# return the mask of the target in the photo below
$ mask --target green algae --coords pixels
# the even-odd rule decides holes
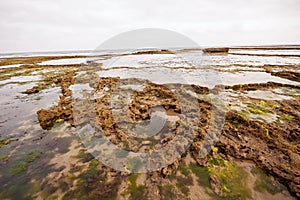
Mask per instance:
[[[92,154],[88,153],[86,153],[86,149],[80,149],[78,154],[75,156],[73,157],[77,158],[84,163],[88,162],[92,160],[94,158]]]
[[[200,166],[199,165],[194,163],[190,163],[189,167],[190,167],[191,170],[197,177],[198,178],[197,181],[199,185],[211,188],[210,183],[210,173],[208,167],[204,167]]]
[[[253,168],[251,171],[252,173],[257,175],[258,177],[254,184],[254,190],[255,190],[262,193],[265,192],[267,192],[273,195],[274,195],[281,192],[287,188],[272,177],[266,174],[261,170],[257,168]]]
[[[10,173],[12,174],[10,175],[15,175],[20,173],[28,168],[29,164],[27,162],[21,161],[23,162],[20,162],[16,164],[12,167]]]
[[[82,173],[83,166],[79,167],[76,167],[76,169],[71,169],[70,172],[72,174],[76,172],[80,172],[81,173],[77,176],[70,177],[73,181],[76,180],[76,184],[77,188],[74,190],[70,190],[66,187],[68,187],[68,182],[64,181],[67,179],[61,180],[61,184],[64,190],[68,192],[64,195],[63,199],[90,199],[90,193],[94,188],[96,182],[104,181],[104,178],[99,177],[100,173],[102,173],[98,169],[98,164],[99,164],[98,160],[94,159],[92,159],[89,163],[88,168],[84,171]],[[84,151],[81,153],[79,153],[79,156],[84,156]]]
[[[188,187],[180,185],[178,185],[178,186],[183,194],[187,196],[190,194],[190,191]]]
[[[289,121],[294,119],[295,118],[291,115],[287,114],[283,114],[280,118],[280,120]]]
[[[173,191],[175,187],[176,186],[170,185],[165,185],[163,186],[158,186],[160,195],[162,200],[176,199],[177,197],[174,193]]]
[[[0,148],[6,144],[5,141],[6,140],[0,140]]]
[[[34,199],[33,196],[35,194],[33,194],[36,189],[38,189],[39,185],[36,183],[32,183],[29,178],[25,178],[16,183],[12,184],[9,186],[4,190],[0,191],[0,199],[15,199],[20,200],[18,199],[26,200],[30,200]]]
[[[145,199],[147,198],[146,191],[146,187],[143,185],[138,185],[137,183],[137,179],[139,175],[140,174],[132,174],[128,179],[128,187],[126,191],[122,194],[123,196],[126,195],[130,195],[129,198],[129,199],[134,200]]]
[[[238,128],[239,127],[239,123],[238,123],[234,121],[229,121],[229,122],[233,127]]]
[[[54,121],[53,124],[53,128],[58,127],[64,123],[66,121],[63,119],[58,119]]]
[[[220,166],[229,166],[229,162],[221,157],[219,156],[216,157],[208,156],[208,162],[213,165]]]
[[[276,109],[280,108],[280,105],[276,104],[274,104],[268,103],[262,100],[258,102],[259,105],[265,108],[269,107],[268,108]]]
[[[281,105],[268,103],[262,100],[260,101],[256,104],[248,103],[246,103],[249,111],[251,113],[259,115],[265,115],[271,112],[271,110],[277,109],[281,107],[279,106]]]
[[[11,175],[15,175],[20,173],[26,170],[29,166],[29,164],[42,157],[43,153],[41,152],[36,152],[32,151],[31,153],[30,151],[26,157],[25,161],[21,161],[15,164],[11,167],[10,173]]]
[[[26,159],[27,163],[29,163],[33,162],[42,156],[44,154],[41,152],[30,152],[27,157]]]
[[[122,142],[124,149],[129,149],[129,142],[127,141],[122,141]]]
[[[268,109],[262,108],[253,104],[249,104],[248,107],[249,112],[253,114],[262,115],[264,115],[270,112]]]
[[[209,170],[211,175],[215,175],[218,179],[220,182],[222,194],[222,198],[225,199],[247,199],[251,198],[251,192],[249,188],[248,189],[246,180],[248,175],[246,171],[236,165],[237,164],[228,163],[228,165],[224,167],[210,167]]]
[[[8,160],[9,156],[7,155],[2,156],[0,157],[0,161],[4,161]]]
[[[129,155],[129,151],[124,150],[120,149],[116,149],[115,152],[115,156],[118,158],[124,158],[128,156]]]
[[[189,188],[187,187],[193,185],[193,180],[191,176],[190,175],[184,176],[181,175],[176,177],[177,184],[176,185],[177,187],[183,194],[188,195],[190,192]],[[190,174],[190,171],[187,172]]]
[[[221,190],[221,194],[220,196],[210,191],[206,191],[212,198],[217,199],[233,200],[236,199],[247,199],[251,198],[251,190],[247,186],[247,181],[248,173],[240,167],[233,163],[227,161],[219,156],[215,157],[209,157],[208,160],[209,166],[205,167],[192,163],[189,166],[193,173],[197,176],[197,180],[198,184],[207,188],[212,189],[210,181],[210,177],[212,176],[216,177],[220,185]]]
[[[277,124],[279,126],[283,126],[284,124],[284,122],[290,121],[294,119],[294,116],[288,114],[284,114],[278,118],[277,119],[275,122],[275,124]]]
[[[142,167],[142,163],[140,159],[141,158],[135,157],[131,158],[128,158],[128,159],[125,166],[126,166],[127,169],[133,171],[137,171]]]
[[[67,182],[63,181],[62,180],[59,184],[59,188],[63,191],[67,191],[68,187],[69,189],[69,184]]]
[[[89,164],[89,165],[88,169],[79,175],[79,176],[82,180],[87,181],[88,179],[92,179],[96,177],[100,174],[100,172],[97,168],[97,167],[99,163],[100,162],[96,159],[93,159]]]
[[[13,142],[18,141],[18,138],[10,138],[8,139],[4,139],[0,140],[0,148],[3,146],[7,145]]]
[[[39,96],[35,98],[33,99],[37,101],[38,101],[42,99],[43,98]]]
[[[10,77],[21,76],[31,76],[33,71],[34,72],[38,69],[31,68],[27,69],[23,69],[21,70],[17,68],[13,70],[15,70],[16,71],[12,71],[6,74],[0,73],[0,81],[6,80],[12,78]],[[32,80],[31,82],[33,82]]]
[[[185,176],[191,175],[190,174],[191,172],[187,165],[183,162],[181,163],[180,164],[178,168],[181,173]]]

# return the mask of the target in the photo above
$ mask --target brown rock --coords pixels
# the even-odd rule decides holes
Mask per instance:
[[[42,128],[44,129],[48,129],[52,127],[54,121],[59,118],[60,117],[58,117],[56,112],[51,110],[46,110],[42,109],[37,112],[38,118],[39,121]]]
[[[221,184],[220,183],[216,176],[210,176],[210,182],[212,189],[214,192],[215,193],[220,196],[222,196]]]

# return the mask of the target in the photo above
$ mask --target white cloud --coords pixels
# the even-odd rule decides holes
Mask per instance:
[[[177,1],[166,0],[162,1],[156,0],[149,1],[129,0],[120,1],[114,0],[91,0],[87,1],[71,0],[54,1],[50,0],[12,0],[0,2],[0,52],[31,51],[94,49],[103,42],[116,34],[138,28],[164,28],[179,32],[188,36],[202,45],[235,45],[300,43],[300,0],[251,0],[202,0],[181,0]]]

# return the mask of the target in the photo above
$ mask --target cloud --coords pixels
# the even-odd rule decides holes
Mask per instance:
[[[296,0],[267,0],[263,1],[257,0],[208,0],[201,1],[195,0],[176,1],[166,0],[162,1],[156,0],[148,1],[128,0],[124,1],[110,0],[91,0],[87,1],[71,0],[54,1],[50,0],[12,0],[0,2],[0,52],[15,52],[68,50],[93,49],[108,39],[122,32],[140,28],[164,28],[184,34],[202,45],[235,45],[300,43],[300,2]]]

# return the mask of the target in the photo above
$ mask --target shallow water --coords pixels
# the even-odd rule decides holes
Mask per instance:
[[[87,56],[87,58],[82,58],[60,59],[41,62],[39,65],[62,65],[83,64],[87,61],[95,61],[98,63],[103,63],[103,60],[107,59],[107,55],[113,56],[112,60],[104,62],[104,65],[109,64],[114,64],[110,67],[117,66],[114,62],[119,59],[119,66],[140,67],[152,65],[153,66],[181,66],[189,66],[189,64],[206,66],[213,65],[225,66],[230,65],[248,65],[252,66],[275,65],[289,65],[300,64],[299,50],[250,50],[230,50],[230,52],[243,54],[246,53],[250,55],[235,55],[231,54],[213,55],[206,55],[200,50],[190,50],[183,53],[180,51],[174,51],[174,55],[166,54],[148,55],[144,54],[138,55],[126,55],[122,56],[122,54],[126,54],[126,51],[115,51],[89,52],[59,53],[32,54],[28,53],[19,55],[26,56],[57,56],[61,55],[65,56],[80,55]],[[18,64],[16,65],[10,65],[0,66],[1,69],[21,66]],[[14,57],[13,53],[12,55],[1,56],[3,57],[1,58]],[[288,55],[293,55],[289,57],[282,57],[279,55]],[[268,54],[265,56],[257,56],[253,54],[262,54],[260,55]],[[190,63],[182,62],[182,57]],[[98,61],[94,57],[95,56],[99,56]],[[274,56],[267,56],[272,55]]]
[[[37,122],[36,113],[40,108],[46,108],[57,104],[58,100],[59,100],[60,88],[56,87],[43,90],[40,93],[31,95],[23,94],[21,93],[32,87],[38,84],[34,83],[29,83],[21,85],[17,84],[8,84],[4,86],[0,87],[0,104],[1,108],[0,121],[0,125],[1,127],[0,132],[2,136],[6,136],[14,132],[15,129],[21,126],[24,121],[31,119],[33,124],[36,120]]]
[[[255,83],[264,83],[270,81],[289,84],[298,84],[298,83],[277,77],[272,76],[265,72],[263,68],[258,68],[267,65],[294,65],[300,63],[300,57],[253,56],[233,55],[228,54],[216,55],[208,55],[198,50],[192,50],[183,53],[179,51],[174,54],[149,54],[118,56],[101,62],[104,64],[101,68],[108,71],[101,70],[98,72],[99,76],[112,76],[114,77],[119,76],[123,78],[139,78],[143,77],[156,83],[162,83],[179,82],[193,84],[198,84],[203,86],[214,87],[214,85],[221,84],[229,85]],[[226,71],[221,73],[216,70]],[[291,71],[298,71],[296,68]],[[282,66],[281,70],[285,70]]]
[[[226,85],[231,85],[257,83],[277,82],[278,83],[297,85],[300,85],[300,83],[277,77],[265,72],[238,72],[234,73],[230,72],[219,72],[214,70],[192,69],[181,69],[159,68],[148,68],[136,69],[118,68],[120,69],[101,70],[96,73],[101,77],[105,77],[110,76],[110,77],[131,78],[141,78],[149,80],[155,83],[161,84],[168,83],[181,83],[194,84],[212,88],[217,85],[223,84]]]
[[[172,68],[179,67],[189,67],[187,68],[194,66],[189,61],[185,59],[180,57],[179,55],[169,54],[151,54],[147,55],[130,55],[114,57],[113,58],[103,62],[103,64],[102,68],[106,69],[118,67],[142,68],[145,67],[168,67]]]
[[[242,54],[246,54],[267,55],[276,55],[278,56],[285,55],[300,56],[300,50],[292,50],[294,49],[288,50],[266,50],[248,49],[242,50],[244,49],[233,49],[229,51],[229,53]]]
[[[265,69],[263,68],[255,67],[239,66],[232,66],[228,67],[217,67],[214,69],[218,69],[222,71],[234,72],[249,71],[265,71]]]
[[[0,161],[0,182],[1,188],[0,197],[8,197],[14,199],[21,199],[26,197],[47,198],[54,194],[61,195],[54,198],[61,198],[64,193],[61,189],[71,192],[81,188],[80,192],[88,193],[90,181],[93,180],[93,174],[81,174],[91,164],[90,160],[85,162],[78,158],[79,148],[83,148],[81,142],[76,136],[69,124],[65,122],[59,124],[50,131],[42,129],[38,122],[36,112],[41,109],[49,109],[58,103],[61,90],[59,86],[42,90],[38,93],[29,95],[21,93],[37,85],[37,81],[41,81],[43,77],[38,73],[50,73],[54,70],[46,69],[42,69],[32,73],[36,76],[17,76],[0,82],[0,127],[1,139],[15,138],[20,139],[0,148],[0,159],[7,155],[7,160]],[[200,85],[212,88],[218,84],[233,85],[255,83],[265,83],[269,81],[300,86],[300,83],[271,75],[260,68],[254,66],[262,66],[266,64],[277,64],[281,66],[292,64],[299,64],[299,57],[261,56],[217,55],[203,55],[201,51],[194,50],[186,53],[151,55],[120,55],[120,52],[105,52],[115,56],[111,59],[107,57],[101,57],[85,59],[59,59],[40,63],[39,65],[65,65],[85,63],[86,60],[104,64],[99,66],[98,75],[102,77],[138,78],[147,79],[155,83],[183,83]],[[240,93],[232,90],[225,91],[221,99],[225,101],[224,107],[231,103],[230,109],[240,111],[248,108],[248,103],[252,100],[279,101],[291,99],[300,94],[298,90],[289,88],[278,88],[271,91],[259,90]],[[12,175],[11,170],[20,163],[25,162],[30,152],[42,152],[41,158],[29,163],[24,170]],[[248,117],[252,120],[262,120],[272,123],[281,117],[273,113],[269,113],[262,115],[249,113]],[[268,193],[253,192],[254,197],[262,198],[295,199],[284,189],[284,197],[281,192],[273,196]],[[85,90],[89,92],[93,90],[88,84],[76,84],[69,87],[73,92],[73,97],[81,98],[80,91]],[[145,87],[132,84],[120,86],[120,88],[141,91]],[[100,92],[95,94],[95,98],[102,98],[104,94]],[[108,87],[104,87],[103,92],[111,92]],[[12,82],[29,82],[24,84],[12,84]],[[84,191],[80,185],[84,179]],[[84,75],[84,70],[77,74]],[[58,183],[58,188],[51,187]],[[125,186],[129,185],[124,178]],[[97,180],[99,183],[104,180]],[[84,175],[88,178],[83,179]],[[287,53],[283,51],[278,53]]]
[[[257,90],[255,91],[247,91],[245,95],[245,96],[256,99],[271,100],[279,100],[277,101],[284,100],[289,100],[293,98],[290,96],[283,95],[277,94],[274,93],[270,91]]]
[[[0,69],[13,68],[19,67],[23,64],[13,64],[11,65],[6,65],[0,66]]]
[[[30,82],[42,80],[42,76],[40,75],[37,75],[33,76],[14,76],[9,79],[1,81],[0,80],[0,85],[1,85],[13,82],[13,83],[16,82]]]
[[[300,57],[290,57],[270,56],[260,56],[250,55],[252,56],[244,55],[234,55],[231,54],[227,55],[213,55],[208,58],[212,60],[213,64],[218,65],[224,66],[231,65],[244,65],[255,66],[274,65],[292,65],[299,64],[300,62]]]
[[[83,64],[85,64],[87,60],[86,58],[70,58],[68,59],[63,59],[53,60],[45,61],[38,64],[40,65],[66,65]]]

